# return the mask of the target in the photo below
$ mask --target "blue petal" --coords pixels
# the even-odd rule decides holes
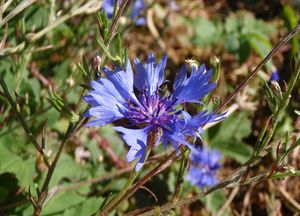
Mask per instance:
[[[186,126],[188,129],[197,130],[198,130],[198,128],[202,126],[208,122],[212,117],[212,115],[211,114],[207,114],[206,115],[207,111],[201,111],[203,112],[199,112],[196,116],[194,116],[188,121]]]
[[[144,25],[145,23],[145,18],[143,17],[139,17],[143,11],[144,9],[145,11],[146,6],[144,0],[136,0],[134,3],[131,14],[131,18],[135,23],[137,25]]]
[[[106,13],[108,18],[111,19],[113,15],[114,4],[114,0],[103,0],[102,5],[103,11],[104,9]]]
[[[141,129],[130,129],[122,127],[114,127],[115,130],[122,133],[123,134],[123,138],[127,145],[131,147],[128,153],[126,159],[130,162],[138,158],[138,161],[136,166],[135,169],[137,171],[142,167],[145,161],[147,140],[149,129],[148,127]]]
[[[202,189],[207,186],[211,187],[212,186],[213,186],[218,182],[216,178],[214,177],[214,173],[208,172],[203,168],[195,167],[191,167],[186,178],[192,185],[196,185],[200,187]]]
[[[212,71],[211,70],[207,72],[206,73],[205,66],[202,65],[199,69],[197,69],[193,68],[192,73],[190,77],[183,80],[177,81],[174,91],[172,95],[172,100],[177,104],[188,102],[197,102],[216,87],[216,83],[208,83],[208,82],[212,75]]]
[[[187,180],[193,185],[197,185],[202,176],[203,173],[202,173],[200,169],[195,167],[191,167],[186,177]]]
[[[92,105],[93,106],[97,106],[100,104],[96,101],[95,100],[91,95],[85,95],[87,96],[83,96],[83,100]]]
[[[169,140],[170,139],[172,143],[178,143],[178,144],[180,143],[186,146],[191,149],[192,152],[197,152],[198,150],[192,145],[186,141],[184,136],[183,134],[173,133],[173,134],[169,136]]]
[[[90,96],[91,96],[98,105],[107,107],[116,111],[116,112],[120,112],[125,113],[127,110],[127,104],[125,101],[124,104],[123,104],[116,100],[116,98],[111,95],[110,95],[105,92],[101,92],[91,91],[89,95]]]
[[[187,125],[190,127],[195,129],[201,127],[207,123],[213,122],[217,122],[223,120],[226,116],[226,112],[221,114],[210,113],[206,113],[209,111],[206,110],[199,113],[190,120]]]
[[[208,158],[208,162],[211,167],[213,167],[217,164],[221,157],[221,156],[220,152],[219,152],[215,150],[210,150],[208,153],[209,157]]]
[[[102,78],[97,81],[91,81],[91,86],[95,91],[99,93],[108,94],[112,96],[119,102],[122,104],[126,103],[128,101],[126,101],[115,87],[113,83],[107,79],[103,78]]]
[[[182,113],[185,124],[186,124],[190,121],[192,117],[188,112],[184,111],[180,112]]]
[[[167,59],[167,55],[164,55],[158,65],[156,66],[155,71],[155,77],[152,77],[157,80],[157,83],[159,87],[164,81],[164,72],[166,67]]]
[[[135,67],[136,69],[135,82],[134,84],[136,87],[140,92],[144,90],[145,89],[147,89],[148,95],[148,96],[153,95],[154,92],[156,92],[158,87],[163,83],[164,79],[164,71],[166,66],[167,56],[163,56],[163,57],[157,66],[155,63],[155,59],[153,54],[151,53],[148,58],[145,67],[142,64],[137,57],[134,61]]]
[[[102,106],[96,106],[98,107],[93,107],[88,110],[84,115],[85,116],[91,116],[96,117],[96,119],[91,121],[86,124],[86,126],[101,126],[112,122],[116,120],[124,118],[124,114],[123,114],[117,110],[112,109],[108,107]]]
[[[214,150],[210,150],[206,148],[203,146],[204,147],[198,149],[198,153],[194,152],[190,155],[191,163],[191,167],[188,174],[187,179],[188,180],[189,180],[191,184],[196,185],[197,185],[202,188],[206,186],[212,186],[217,183],[217,179],[214,176],[215,172],[220,168],[220,166],[217,162],[220,158],[220,154],[218,151]]]
[[[174,82],[173,87],[174,90],[185,80],[187,79],[187,70],[185,65],[184,65],[180,68],[179,72],[177,72]]]
[[[131,66],[130,61],[128,61],[126,69],[126,71],[123,70],[119,68],[117,68],[117,70],[113,72],[106,68],[103,68],[103,70],[108,80],[112,82],[115,87],[125,100],[131,99],[138,104],[140,104],[139,103],[133,91],[133,72]]]
[[[136,20],[135,22],[136,26],[142,26],[146,24],[146,18],[145,17],[141,17],[137,19]]]
[[[204,188],[206,186],[210,187],[216,184],[217,182],[216,178],[211,174],[210,173],[207,173],[203,174],[201,179],[198,184],[199,184],[200,187]]]

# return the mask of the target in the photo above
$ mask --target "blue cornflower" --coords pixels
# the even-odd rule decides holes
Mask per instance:
[[[166,148],[168,143],[172,144],[177,152],[179,144],[187,145],[192,151],[197,152],[194,146],[187,141],[187,137],[200,137],[203,125],[208,122],[218,121],[222,119],[224,115],[218,115],[204,111],[194,116],[189,115],[187,112],[183,111],[181,104],[191,102],[202,103],[198,101],[216,87],[216,83],[210,83],[209,81],[212,75],[212,70],[207,71],[204,64],[200,68],[193,67],[190,76],[187,76],[187,71],[186,67],[182,67],[175,79],[171,93],[167,95],[161,93],[160,87],[164,82],[164,72],[166,65],[167,58],[165,55],[157,65],[153,54],[150,54],[145,65],[142,64],[137,57],[134,61],[135,71],[134,75],[129,59],[125,69],[117,67],[113,72],[107,68],[102,68],[106,78],[100,78],[99,80],[90,82],[92,89],[87,96],[84,97],[85,101],[93,106],[86,112],[85,116],[93,116],[95,119],[87,123],[87,126],[101,126],[122,119],[127,120],[126,127],[117,126],[113,129],[123,134],[123,138],[130,148],[126,158],[130,162],[137,159],[136,171],[140,169],[144,163],[147,146],[150,147],[157,146],[161,141]],[[157,134],[161,134],[154,143],[150,145],[147,141],[148,135],[153,133]]]
[[[145,17],[140,16],[142,12],[146,9],[146,5],[144,1],[145,0],[135,0],[133,3],[133,5],[131,11],[131,18],[137,26],[139,26],[144,25],[146,21]],[[114,1],[116,0],[103,0],[102,7],[105,12],[106,10],[107,17],[110,19],[112,19],[114,6]],[[117,2],[120,3],[120,0]]]
[[[207,186],[210,187],[216,184],[217,183],[217,179],[215,177],[216,171],[220,168],[220,164],[217,162],[219,161],[221,156],[219,152],[215,150],[208,150],[207,148],[203,147],[197,150],[200,150],[197,152],[192,152],[190,155],[191,162],[191,166],[187,176],[186,178],[192,185],[196,185],[200,187],[202,189]]]

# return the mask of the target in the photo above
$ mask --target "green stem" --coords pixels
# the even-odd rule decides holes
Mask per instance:
[[[175,203],[179,200],[182,189],[182,184],[183,186],[184,179],[183,177],[188,167],[188,157],[189,151],[187,151],[182,154],[181,159],[180,167],[177,178],[176,183],[175,191],[173,197],[173,203]]]
[[[270,130],[268,131],[266,136],[263,141],[261,145],[258,149],[257,154],[258,155],[266,148],[268,144],[271,140],[273,136],[275,129],[276,129],[281,116],[289,103],[291,93],[299,77],[300,73],[300,59],[298,59],[298,61],[296,65],[295,71],[292,76],[289,82],[287,92],[284,93],[283,98],[280,103],[277,110],[272,119],[272,126]]]
[[[110,211],[118,206],[122,203],[122,199],[124,195],[125,195],[132,185],[135,180],[139,175],[142,169],[141,169],[137,172],[134,170],[132,171],[128,180],[126,184],[120,192],[108,202],[98,215],[107,215]],[[146,161],[151,151],[151,148],[148,148],[146,152],[146,154],[145,161]]]
[[[48,190],[49,184],[56,167],[57,163],[59,160],[60,156],[67,141],[71,136],[74,129],[75,128],[72,123],[70,123],[67,130],[65,135],[61,143],[53,161],[50,166],[45,179],[42,186],[41,191],[41,192],[38,197],[38,200],[36,204],[34,211],[33,216],[38,216],[40,215],[44,204],[48,194]]]
[[[21,114],[17,109],[17,105],[14,101],[10,94],[6,84],[3,77],[5,75],[1,74],[0,75],[0,84],[4,92],[5,96],[12,108],[14,112],[22,126],[25,132],[36,149],[42,156],[47,167],[49,168],[50,166],[50,164],[46,155],[44,151],[34,135],[33,134],[29,128],[25,120]]]

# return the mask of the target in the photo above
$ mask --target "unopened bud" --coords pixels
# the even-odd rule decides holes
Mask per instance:
[[[281,100],[282,98],[282,93],[281,88],[278,83],[278,82],[273,80],[272,82],[271,80],[271,87],[276,96],[280,98]]]
[[[198,69],[199,65],[199,62],[197,60],[193,59],[186,59],[185,62],[186,66],[188,70],[192,70],[192,68]]]
[[[283,80],[283,88],[284,92],[287,92],[288,91],[288,87],[287,83]]]
[[[296,173],[296,171],[294,167],[287,165],[283,167],[284,169],[294,174]]]
[[[70,87],[74,86],[75,82],[73,78],[71,77],[69,77],[66,81],[69,85]]]
[[[93,68],[97,73],[99,70],[99,68],[101,64],[102,60],[103,59],[99,56],[101,55],[95,54],[97,55],[93,56],[92,63]]]
[[[210,57],[210,66],[213,67],[213,73],[212,82],[218,82],[220,76],[221,68],[221,62],[219,57],[215,56],[214,55],[211,59]]]
[[[220,64],[220,60],[217,56],[213,56],[210,60],[210,64],[214,67],[216,67]]]

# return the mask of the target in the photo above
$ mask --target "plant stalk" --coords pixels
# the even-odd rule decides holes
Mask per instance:
[[[126,184],[120,192],[108,202],[100,212],[98,215],[107,215],[110,211],[118,206],[122,203],[122,199],[123,197],[132,185],[135,180],[139,175],[141,173],[142,169],[141,169],[137,172],[134,170],[133,169],[128,180]],[[146,152],[145,161],[146,161],[151,151],[151,148],[148,148]]]

